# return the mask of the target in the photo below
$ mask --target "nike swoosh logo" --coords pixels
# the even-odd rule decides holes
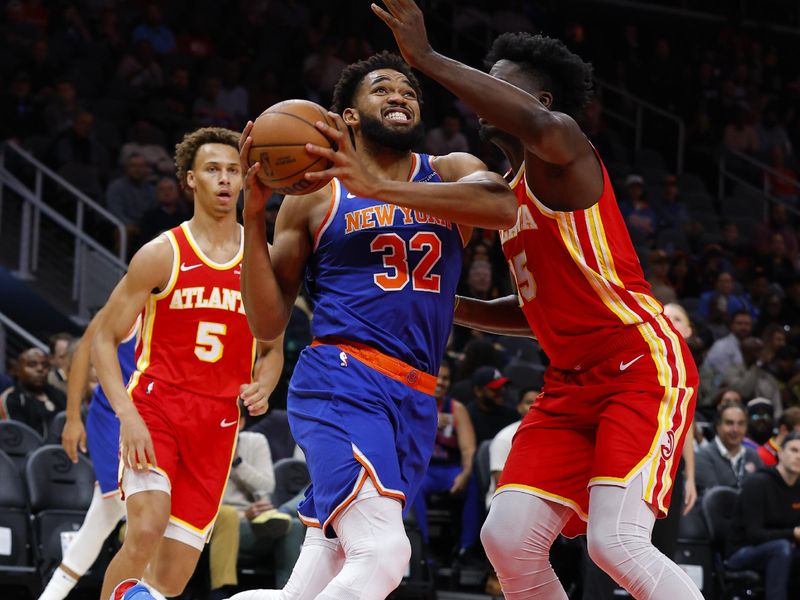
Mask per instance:
[[[357,197],[357,196],[349,192],[348,192],[346,196],[348,199],[352,199]]]
[[[179,269],[183,272],[193,270],[203,265],[200,264],[188,265],[188,266],[183,263],[182,263]]]
[[[641,354],[627,363],[623,362],[620,362],[619,369],[621,371],[623,371],[627,369],[636,362],[644,356],[644,354]]]
[[[224,419],[223,418],[220,422],[220,427],[223,428],[227,428],[232,426],[237,425],[238,421],[233,421],[229,422]]]

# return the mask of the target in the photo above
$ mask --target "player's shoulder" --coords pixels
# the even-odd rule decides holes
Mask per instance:
[[[131,261],[131,266],[135,262],[140,263],[167,262],[171,264],[173,256],[173,246],[170,240],[167,232],[163,232],[142,246],[134,255]]]
[[[162,233],[147,243],[138,250],[130,261],[126,278],[129,280],[140,281],[143,286],[158,287],[169,279],[173,266],[173,261],[175,260],[173,247],[166,233]]]
[[[448,154],[430,157],[430,163],[432,168],[439,174],[443,181],[455,181],[467,175],[480,171],[486,171],[487,167],[484,162],[477,157],[469,153],[463,152],[454,152]]]

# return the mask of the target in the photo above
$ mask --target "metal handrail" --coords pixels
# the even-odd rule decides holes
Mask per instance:
[[[9,329],[25,340],[29,343],[47,353],[49,353],[49,349],[48,345],[41,341],[8,317],[4,313],[0,312],[0,325],[1,325]]]
[[[56,183],[68,191],[79,200],[78,220],[82,223],[83,217],[83,210],[82,205],[86,205],[110,222],[118,230],[120,243],[118,257],[124,262],[127,255],[127,231],[124,223],[104,207],[60,176],[13,140],[8,140],[2,145],[6,148],[10,148],[37,169],[37,179],[36,184],[37,192],[40,198],[41,186],[40,173],[43,173]]]
[[[726,195],[725,190],[725,183],[726,179],[748,188],[752,191],[761,194],[767,201],[764,205],[764,218],[768,218],[768,209],[769,203],[783,204],[790,213],[800,216],[800,209],[799,209],[775,196],[770,191],[768,179],[764,175],[769,174],[777,177],[793,185],[798,191],[800,197],[800,181],[794,180],[774,169],[767,164],[749,155],[734,149],[725,149],[720,155],[718,173],[718,198],[724,199]],[[761,172],[762,176],[762,188],[758,187],[734,171],[728,168],[726,159],[730,156],[734,157],[739,161],[745,163]]]
[[[634,146],[636,151],[641,150],[644,127],[644,110],[652,112],[674,123],[677,127],[677,141],[675,165],[675,172],[680,175],[683,171],[686,130],[684,121],[681,117],[669,111],[659,107],[631,93],[630,91],[599,78],[595,78],[596,89],[600,92],[605,89],[609,90],[623,97],[634,104],[636,108],[633,119],[622,113],[610,110],[604,105],[603,112],[634,128]]]

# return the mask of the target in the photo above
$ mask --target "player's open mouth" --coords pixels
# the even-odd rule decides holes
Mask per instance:
[[[219,200],[224,203],[228,203],[231,199],[231,195],[230,192],[226,191],[222,191],[217,194],[218,201]]]
[[[395,108],[391,108],[384,111],[383,114],[384,119],[388,121],[402,123],[406,123],[411,122],[411,113],[405,109]]]

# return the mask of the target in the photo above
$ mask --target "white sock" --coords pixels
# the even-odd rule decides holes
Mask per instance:
[[[147,587],[151,594],[157,600],[166,600],[166,597],[162,594],[156,589],[155,589],[153,585],[143,579],[142,578],[141,583]]]
[[[118,494],[104,499],[99,487],[95,485],[92,501],[80,529],[66,551],[63,558],[62,563],[73,572],[82,576],[91,566],[97,558],[107,537],[111,534],[121,518],[125,516],[125,505]]]
[[[68,574],[59,566],[54,572],[46,587],[40,596],[38,600],[63,600],[67,596],[77,583],[77,580]]]

